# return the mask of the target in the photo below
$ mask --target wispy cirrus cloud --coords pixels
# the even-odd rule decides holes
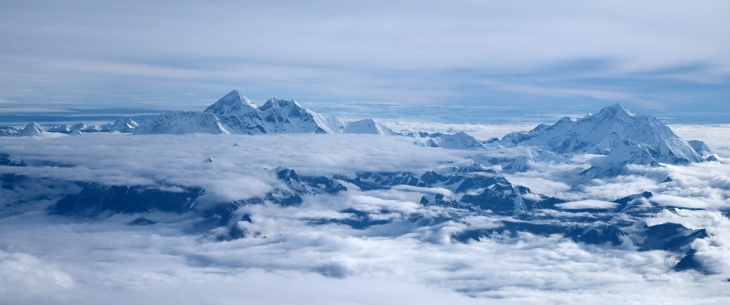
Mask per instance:
[[[213,3],[181,2],[132,2],[124,5],[105,1],[93,3],[71,2],[38,6],[28,2],[10,2],[2,13],[0,37],[7,44],[0,56],[3,99],[49,102],[76,89],[102,90],[100,94],[75,93],[69,101],[87,103],[114,100],[130,102],[142,99],[166,106],[196,102],[201,98],[215,98],[235,87],[257,102],[273,95],[326,103],[387,102],[405,105],[432,104],[459,105],[528,105],[539,107],[546,102],[563,108],[581,102],[621,101],[645,108],[681,110],[701,99],[704,111],[725,107],[730,69],[728,46],[724,42],[727,6],[724,1],[711,1],[700,4],[617,1],[586,3],[577,1],[558,4],[484,1],[435,2],[339,2],[321,1],[304,4],[295,2],[247,3],[223,1]]]

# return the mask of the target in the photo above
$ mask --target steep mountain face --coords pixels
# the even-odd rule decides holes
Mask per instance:
[[[703,161],[702,157],[696,152],[688,142],[680,138],[668,127],[655,118],[640,114],[633,114],[619,104],[602,109],[599,113],[575,120],[566,117],[560,120],[556,124],[549,126],[543,124],[526,133],[513,133],[506,136],[499,142],[503,145],[508,146],[522,145],[539,147],[561,154],[584,153],[606,155],[611,155],[613,150],[618,149],[622,151],[620,155],[628,157],[617,163],[626,162],[636,164],[637,160],[641,159],[643,164],[651,164],[655,162],[674,164],[684,164]],[[637,158],[623,153],[626,145],[637,146],[632,149],[649,152],[651,158]],[[619,161],[618,155],[614,154],[613,159]]]
[[[32,122],[27,124],[24,128],[18,130],[16,136],[35,136],[40,135],[46,132],[43,128],[34,122]]]
[[[231,134],[223,125],[217,116],[211,113],[179,111],[181,112],[171,112],[163,113],[150,123],[141,126],[135,129],[135,134],[178,134],[199,133],[222,134]]]
[[[437,137],[433,137],[427,142],[427,146],[436,147],[440,147],[448,149],[472,150],[483,149],[485,148],[484,144],[473,137],[462,131],[458,133],[454,134],[441,134]]]
[[[402,185],[426,188],[446,189],[450,194],[436,193],[424,195],[420,202],[425,205],[434,205],[460,208],[469,210],[488,211],[501,215],[513,215],[540,208],[550,208],[563,201],[534,193],[527,187],[513,185],[503,176],[495,171],[476,164],[470,166],[451,168],[442,172],[430,171],[419,176],[406,172],[367,172],[357,173],[356,178],[351,178],[340,176],[335,178],[357,185],[363,190],[385,189]]]
[[[193,112],[178,113],[177,115],[163,114],[151,123],[141,127],[136,133],[144,134],[151,133],[168,133],[172,134],[193,133],[222,133],[245,134],[284,133],[341,133],[345,125],[339,119],[322,115],[303,107],[295,101],[281,100],[273,98],[268,100],[263,106],[258,107],[235,90],[233,90],[201,113]]]
[[[190,210],[204,190],[197,188],[182,188],[178,191],[168,191],[142,186],[108,186],[96,184],[89,184],[83,188],[79,194],[66,196],[47,209],[50,214],[94,217],[104,213],[141,213],[153,211],[159,211],[183,213]]]
[[[256,110],[257,106],[248,99],[235,90],[234,90],[229,93],[207,108],[204,112],[207,112],[215,114],[219,116],[238,115],[245,115]]]
[[[377,121],[372,119],[366,119],[362,120],[351,122],[346,125],[342,133],[349,134],[366,134],[389,135],[395,135],[395,133],[391,130]]]
[[[305,108],[293,100],[281,100],[272,98],[259,108],[260,114],[264,121],[264,126],[268,133],[341,133],[345,125],[338,119],[325,116]]]
[[[117,120],[116,122],[107,126],[104,126],[104,131],[109,130],[107,131],[113,132],[132,133],[140,125],[130,118],[126,117]]]
[[[690,145],[695,151],[701,155],[707,155],[712,153],[711,149],[702,141],[698,140],[689,140],[687,141]]]

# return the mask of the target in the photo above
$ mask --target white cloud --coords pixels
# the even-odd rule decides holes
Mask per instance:
[[[242,222],[238,225],[264,236],[217,243],[201,237],[205,232],[190,233],[195,221],[185,216],[161,214],[145,215],[159,224],[144,226],[126,225],[138,215],[119,215],[101,220],[82,221],[47,215],[38,207],[51,201],[33,202],[33,208],[0,217],[0,268],[0,280],[22,278],[13,289],[0,294],[0,302],[61,304],[170,303],[180,304],[233,302],[258,304],[301,303],[321,304],[444,303],[589,303],[602,304],[655,302],[659,303],[728,302],[725,280],[730,276],[730,222],[717,209],[728,207],[730,166],[718,162],[657,168],[633,168],[629,176],[573,183],[585,160],[570,160],[576,163],[536,162],[529,172],[507,175],[511,182],[528,186],[538,192],[571,200],[563,208],[609,207],[610,200],[648,190],[654,192],[654,202],[707,208],[711,211],[666,211],[650,219],[651,225],[672,220],[694,229],[705,228],[711,237],[694,245],[698,258],[718,274],[708,275],[670,270],[681,257],[662,251],[639,252],[628,248],[581,245],[559,236],[543,237],[525,233],[497,235],[468,243],[451,242],[450,235],[468,228],[497,228],[505,218],[483,215],[419,226],[403,220],[417,213],[437,217],[446,212],[441,208],[418,205],[422,193],[449,193],[445,190],[401,187],[388,190],[362,191],[355,189],[334,195],[306,196],[300,207],[249,205],[238,212],[251,214],[252,223]],[[77,167],[0,167],[0,172],[78,181],[126,184],[155,184],[160,180],[174,185],[203,186],[220,199],[230,200],[259,195],[280,185],[272,170],[281,165],[293,168],[301,175],[351,174],[356,171],[411,171],[417,173],[455,163],[466,164],[475,153],[414,146],[409,138],[347,135],[290,135],[226,136],[214,135],[148,136],[88,134],[82,136],[45,139],[0,138],[2,150],[29,163],[50,161]],[[359,230],[336,224],[313,226],[308,223],[313,218],[341,219],[354,217],[341,211],[348,208],[374,212],[373,218],[394,222]],[[62,186],[53,193],[48,183],[40,181],[24,190],[2,191],[6,202],[14,202],[38,192],[50,193],[53,198],[78,191],[78,187]],[[658,183],[657,177],[672,176],[673,182]],[[51,294],[34,294],[40,285]],[[211,156],[214,163],[201,162]]]
[[[56,294],[75,287],[75,283],[73,278],[53,265],[43,262],[33,255],[25,253],[10,253],[0,250],[0,298],[3,302],[19,304],[28,301],[53,299]]]
[[[615,207],[616,203],[606,201],[594,200],[582,200],[580,201],[574,201],[563,203],[556,205],[558,207],[562,209],[609,209]]]

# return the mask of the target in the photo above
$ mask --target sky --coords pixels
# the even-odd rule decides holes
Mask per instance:
[[[634,110],[662,117],[671,122],[706,123],[730,123],[730,1],[447,1],[154,1],[5,1],[0,6],[0,111],[25,118],[35,114],[104,110],[111,114],[140,114],[164,110],[201,110],[234,88],[258,104],[271,97],[294,99],[315,110],[350,117],[394,118],[412,116],[446,122],[497,122],[501,117],[527,115],[538,121],[551,121],[543,113],[579,115],[619,102]]]

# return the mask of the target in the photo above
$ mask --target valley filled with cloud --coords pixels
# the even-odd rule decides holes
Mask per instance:
[[[730,89],[730,1],[487,1],[481,0],[317,1],[38,1],[3,0],[0,9],[0,304],[713,304],[730,304]]]
[[[288,303],[433,304],[449,302],[470,303],[642,303],[646,302],[716,304],[728,301],[726,291],[730,274],[730,164],[730,153],[723,138],[730,126],[671,126],[681,134],[707,142],[714,160],[688,164],[628,165],[622,174],[591,177],[579,174],[604,156],[577,154],[566,157],[527,160],[519,170],[504,169],[502,161],[490,163],[497,156],[519,156],[518,149],[533,152],[534,148],[484,146],[479,149],[452,149],[425,146],[421,137],[366,134],[272,134],[250,135],[182,134],[146,135],[94,132],[69,135],[0,138],[6,162],[0,168],[3,181],[0,226],[0,298],[14,304],[64,303],[91,304],[227,303],[274,304]],[[445,182],[427,183],[429,174],[460,179],[497,177],[490,190],[510,182],[509,190],[528,187],[519,200],[534,202],[534,208],[508,206],[506,213],[463,203],[487,193],[476,186],[463,191]],[[146,195],[183,194],[196,200],[182,209],[148,208],[123,212],[111,204],[115,199],[146,200]],[[485,134],[504,134],[504,127],[452,125],[448,132],[481,130]],[[633,232],[663,224],[679,224],[668,231],[635,237]],[[94,185],[123,188],[122,193],[138,192],[139,198],[117,192],[93,193]],[[84,192],[95,194],[97,207],[83,206]],[[216,215],[206,211],[235,202],[235,208]],[[599,229],[597,237],[560,228]],[[619,199],[649,191],[652,196],[636,197],[628,207]],[[76,198],[75,207],[60,209],[63,198]],[[661,239],[674,234],[660,246],[651,246],[647,239]],[[643,204],[652,207],[639,215],[628,212]],[[693,268],[676,267],[690,254]]]

